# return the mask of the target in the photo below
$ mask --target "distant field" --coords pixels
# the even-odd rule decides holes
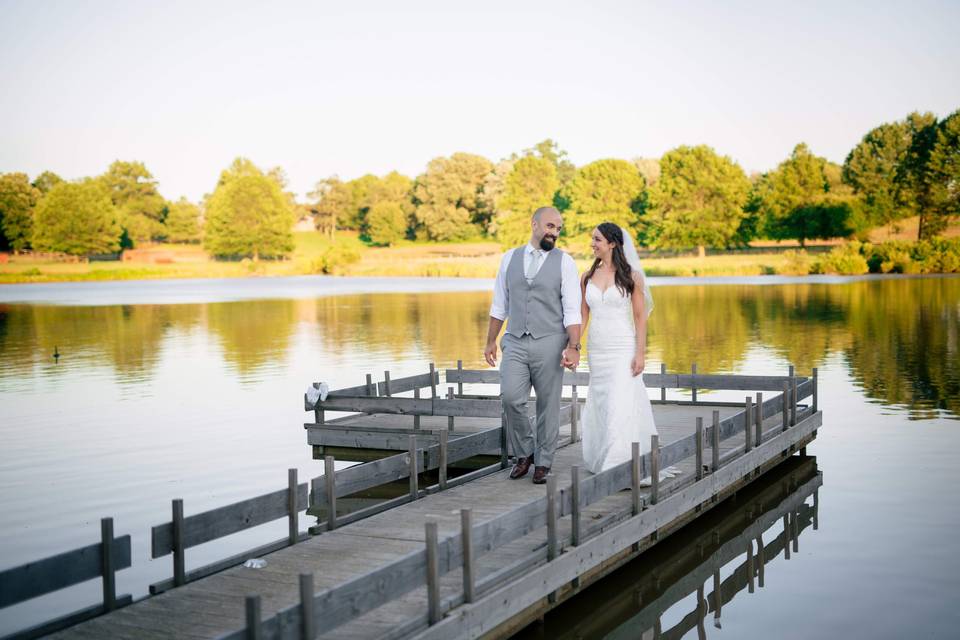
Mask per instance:
[[[318,259],[333,243],[327,238],[313,231],[296,231],[296,248],[288,260],[252,262],[248,260],[235,262],[210,260],[199,245],[179,245],[159,244],[138,250],[138,260],[125,262],[64,262],[25,256],[10,256],[8,264],[0,264],[0,284],[36,282],[188,278],[213,278],[283,276],[319,273]],[[502,250],[496,242],[475,241],[460,243],[420,243],[406,242],[394,247],[363,247],[360,262],[343,267],[342,275],[359,276],[462,277],[491,278],[495,276]],[[703,276],[772,274],[784,261],[782,253],[719,255],[704,257],[651,258],[644,261],[646,272],[652,276]],[[896,228],[877,228],[870,235],[871,241],[878,242],[894,239],[915,240],[917,231],[917,218],[900,221]],[[356,232],[340,231],[333,242],[361,247]],[[948,237],[960,237],[960,222],[951,226],[944,235]],[[581,271],[589,267],[589,257],[577,259]],[[757,247],[783,246],[764,240],[751,245]],[[819,244],[840,244],[842,240],[837,241]]]

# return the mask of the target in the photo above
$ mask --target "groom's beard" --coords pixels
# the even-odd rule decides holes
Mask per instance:
[[[549,251],[553,249],[555,245],[556,238],[549,236],[544,236],[540,241],[540,248],[545,251]]]

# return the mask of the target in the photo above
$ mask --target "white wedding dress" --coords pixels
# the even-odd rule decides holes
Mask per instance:
[[[598,473],[632,459],[632,442],[639,442],[641,455],[650,450],[651,436],[657,434],[651,404],[641,375],[631,376],[631,362],[635,353],[636,341],[631,299],[613,284],[604,292],[591,282],[587,282],[584,298],[591,311],[587,345],[587,352],[590,375],[589,391],[582,418],[582,451],[586,469],[593,473]]]

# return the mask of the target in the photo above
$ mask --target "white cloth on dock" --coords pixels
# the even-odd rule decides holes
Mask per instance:
[[[325,401],[329,392],[329,388],[326,382],[312,383],[307,389],[306,392],[307,403],[312,407],[316,407],[317,403],[320,402]]]

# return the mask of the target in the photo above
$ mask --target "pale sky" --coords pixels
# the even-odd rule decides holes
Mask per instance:
[[[337,173],[343,179],[398,170],[415,178],[431,158],[463,150],[498,160],[550,136],[580,165],[602,158],[656,157],[679,144],[707,144],[738,161],[747,172],[771,170],[802,140],[815,152],[839,163],[869,129],[915,110],[932,111],[941,118],[960,107],[960,2],[525,2],[521,0],[472,2],[145,2],[0,0],[0,172],[51,170],[69,179],[102,173],[114,159],[141,160],[155,176],[164,197],[197,199],[213,189],[220,171],[241,154],[264,168],[281,165],[301,198],[321,178]]]

